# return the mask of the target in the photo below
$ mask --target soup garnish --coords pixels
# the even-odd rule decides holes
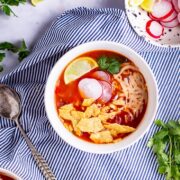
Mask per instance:
[[[148,95],[146,83],[142,74],[132,61],[121,55],[114,52],[100,50],[86,53],[76,58],[69,63],[61,74],[57,82],[55,93],[57,110],[61,121],[69,131],[81,139],[94,143],[101,144],[118,142],[131,133],[134,132],[142,119],[146,110],[148,99]]]

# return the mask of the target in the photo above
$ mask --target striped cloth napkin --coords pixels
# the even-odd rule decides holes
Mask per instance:
[[[156,159],[151,149],[147,148],[147,141],[157,129],[153,124],[147,134],[138,142],[134,145],[122,151],[105,155],[92,154],[83,152],[72,147],[63,141],[53,130],[46,116],[44,104],[44,90],[46,81],[51,69],[59,58],[70,49],[80,44],[91,41],[98,40],[104,40],[113,41],[125,44],[139,53],[147,61],[155,75],[158,84],[159,92],[159,106],[156,118],[160,118],[166,121],[179,118],[179,110],[178,106],[179,102],[178,94],[179,88],[179,74],[180,48],[162,48],[151,45],[138,36],[129,25],[126,15],[123,11],[116,9],[97,9],[77,8],[66,12],[57,18],[51,26],[38,42],[29,57],[15,69],[10,73],[0,79],[0,83],[8,84],[19,92],[22,98],[23,108],[23,113],[20,121],[27,134],[37,149],[44,157],[55,174],[58,180],[148,180],[161,180],[165,178],[157,173],[157,166]],[[25,180],[40,180],[44,179],[36,165],[30,151],[20,133],[13,122],[6,119],[0,118],[0,167],[14,172]]]

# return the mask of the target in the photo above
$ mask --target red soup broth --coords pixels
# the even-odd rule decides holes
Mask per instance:
[[[14,178],[4,173],[0,172],[0,180],[16,180]]]
[[[81,105],[83,101],[83,99],[80,94],[78,90],[78,83],[84,78],[92,78],[92,74],[96,71],[101,69],[98,67],[94,69],[82,76],[80,78],[73,81],[68,84],[65,84],[64,79],[64,73],[66,68],[73,60],[64,68],[63,72],[60,75],[56,84],[55,93],[55,100],[57,111],[61,106],[72,103],[75,106],[76,110],[83,110],[83,108]],[[127,112],[123,111],[119,113],[112,119],[107,120],[107,122],[112,123],[117,123],[122,125],[126,125],[132,127],[137,128],[143,118],[144,115],[147,107],[147,103],[143,103],[143,110],[139,113],[137,117],[132,120],[131,121],[131,117],[129,117]],[[115,52],[100,50],[96,51],[93,51],[83,54],[76,58],[75,59],[79,58],[80,57],[90,57],[96,60],[98,60],[99,57],[104,56],[112,57],[117,59],[122,63],[130,63],[134,65],[135,66],[129,59],[122,55]],[[80,138],[86,141],[92,142],[93,141],[89,138],[90,134],[86,132],[83,132],[81,136],[77,136]],[[119,138],[123,138],[130,134],[131,133],[126,133],[124,134],[117,134],[119,135],[115,138],[117,139]],[[116,91],[113,91],[112,97],[110,101],[111,102],[115,97],[117,93]],[[67,120],[62,120],[67,124],[71,124],[71,122]],[[113,75],[109,73],[111,81],[111,83],[113,79]],[[126,76],[125,74],[124,79]]]

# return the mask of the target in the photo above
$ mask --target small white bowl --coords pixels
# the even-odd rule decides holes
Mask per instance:
[[[22,180],[22,179],[10,171],[5,169],[0,168],[0,173],[1,173],[12,178],[16,180]]]
[[[129,0],[125,0],[125,7],[127,16],[130,24],[137,34],[142,37],[148,42],[157,46],[164,47],[180,47],[180,25],[174,28],[164,28],[164,32],[162,36],[158,39],[155,39],[150,36],[146,31],[146,24],[150,19],[147,12],[142,9],[142,8],[134,6],[130,6],[129,4]]]
[[[48,78],[45,90],[45,106],[48,117],[50,122],[54,129],[61,138],[69,144],[76,148],[87,152],[103,154],[118,151],[128,147],[133,144],[141,138],[148,130],[154,119],[156,112],[158,104],[158,90],[156,82],[152,72],[145,60],[135,52],[131,49],[124,45],[117,43],[113,42],[101,41],[96,41],[80,45],[72,49],[59,59],[53,68]],[[84,141],[74,135],[67,130],[64,126],[59,118],[56,110],[55,99],[55,86],[58,79],[61,73],[67,64],[71,61],[78,56],[90,51],[94,51],[95,50],[106,50],[116,52],[123,55],[132,61],[139,68],[145,79],[147,84],[148,90],[148,102],[147,109],[143,118],[141,122],[137,128],[135,132],[132,133],[119,142],[114,144],[96,144]]]

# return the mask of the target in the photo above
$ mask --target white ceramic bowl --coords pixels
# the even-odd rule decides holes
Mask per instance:
[[[132,27],[138,35],[144,38],[148,42],[157,46],[166,47],[180,47],[180,25],[174,28],[164,28],[164,32],[162,36],[158,39],[155,39],[150,36],[146,31],[146,24],[150,19],[146,11],[145,11],[139,7],[134,6],[134,7],[129,5],[129,0],[125,0],[125,7],[127,16]]]
[[[22,180],[22,179],[10,171],[5,169],[0,168],[0,173],[1,173],[12,178],[16,180]]]
[[[97,42],[92,42],[80,45],[72,49],[59,59],[53,68],[51,72],[47,81],[45,92],[45,105],[47,114],[50,122],[54,129],[61,138],[69,144],[76,148],[87,152],[104,154],[105,153],[109,153],[121,150],[128,147],[133,144],[141,138],[149,128],[153,121],[155,116],[158,104],[158,91],[155,79],[151,70],[145,60],[135,52],[131,49],[121,44],[113,42],[101,41],[95,41]],[[121,54],[125,56],[133,62],[139,68],[145,79],[147,83],[149,97],[148,102],[147,109],[143,118],[141,122],[137,128],[136,131],[129,135],[121,141],[117,143],[113,144],[96,144],[84,141],[74,135],[67,130],[64,126],[59,118],[56,110],[55,101],[55,86],[58,79],[61,73],[67,64],[75,58],[80,55],[90,51],[94,51],[95,50],[106,50],[116,52]]]

